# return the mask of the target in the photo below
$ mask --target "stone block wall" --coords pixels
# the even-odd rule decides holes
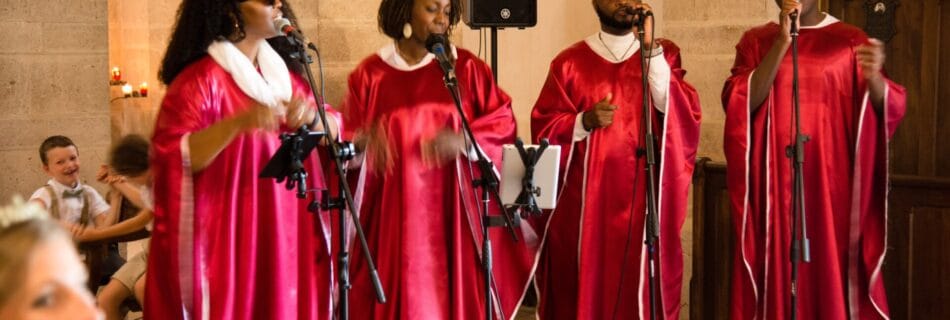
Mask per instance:
[[[770,20],[775,20],[779,11],[773,0],[717,0],[711,1],[689,0],[668,0],[665,5],[664,36],[673,40],[681,47],[683,66],[687,73],[686,79],[699,91],[703,114],[700,145],[698,156],[711,158],[717,161],[725,161],[722,147],[724,115],[720,97],[723,86],[730,73],[735,54],[735,47],[744,31],[753,26],[760,25]]]
[[[83,180],[92,181],[109,145],[109,88],[107,0],[54,1],[40,0],[35,1],[1,1],[0,6],[0,80],[0,202],[6,203],[14,193],[27,197],[48,179],[42,170],[38,152],[39,145],[48,135],[68,135],[79,147]],[[102,191],[102,185],[91,184]]]

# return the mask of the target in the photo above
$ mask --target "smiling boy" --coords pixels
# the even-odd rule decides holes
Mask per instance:
[[[46,185],[36,190],[29,199],[41,205],[50,213],[52,217],[68,225],[75,224],[89,226],[90,222],[94,226],[100,227],[106,225],[110,206],[94,188],[81,183],[79,174],[80,164],[77,146],[67,137],[58,135],[47,138],[40,146],[39,152],[43,170],[50,178]]]

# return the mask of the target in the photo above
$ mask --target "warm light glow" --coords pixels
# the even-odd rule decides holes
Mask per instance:
[[[139,88],[139,92],[142,97],[146,97],[148,92],[148,87],[146,82],[144,82],[140,84]]]
[[[113,82],[114,81],[120,81],[121,79],[121,73],[119,67],[115,66],[117,67],[113,67],[111,73]]]
[[[132,91],[133,89],[131,85],[130,84],[126,84],[122,86],[122,92],[125,97],[129,97],[132,95]]]

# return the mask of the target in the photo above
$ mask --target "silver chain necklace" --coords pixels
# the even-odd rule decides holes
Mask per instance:
[[[615,61],[619,62],[621,61],[612,51],[609,47],[604,41],[602,37],[602,32],[598,32],[598,37],[600,41],[604,46],[607,50],[609,54],[613,57]],[[621,56],[622,57],[626,57],[627,53],[629,53],[630,49],[632,48],[636,41],[634,41],[630,43],[630,44]]]

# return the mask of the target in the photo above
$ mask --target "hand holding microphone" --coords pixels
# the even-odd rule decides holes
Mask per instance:
[[[798,26],[800,26],[800,15],[802,8],[802,4],[796,0],[783,0],[781,6],[781,10],[779,18],[783,40],[787,43],[791,42],[792,34],[797,36],[798,30]]]
[[[652,8],[647,4],[642,2],[626,8],[628,14],[634,17],[633,20],[633,25],[637,28],[638,32],[643,32],[643,41],[645,46],[648,50],[652,50],[654,41],[653,18]]]
[[[636,26],[641,26],[645,22],[647,17],[653,17],[652,8],[648,4],[644,3],[640,3],[630,7],[625,7],[628,14],[634,17],[633,24]]]

